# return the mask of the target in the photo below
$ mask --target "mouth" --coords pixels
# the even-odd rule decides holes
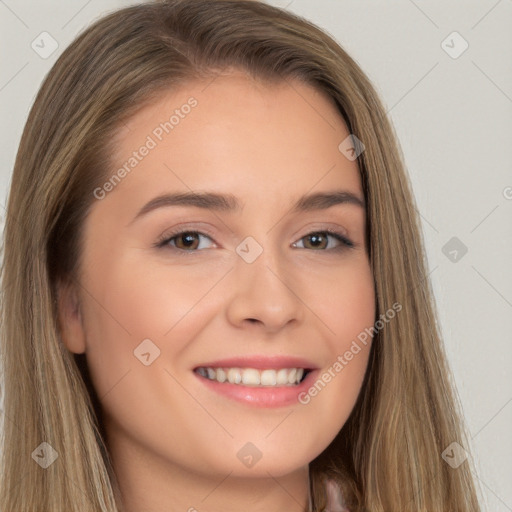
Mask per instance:
[[[311,368],[294,367],[288,368],[270,368],[262,369],[247,367],[243,368],[237,367],[205,367],[201,366],[194,369],[195,373],[206,379],[220,383],[232,384],[241,386],[273,388],[280,387],[292,387],[297,386],[303,382],[312,370]]]

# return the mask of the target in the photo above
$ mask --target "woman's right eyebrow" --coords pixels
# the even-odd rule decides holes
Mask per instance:
[[[127,227],[137,220],[150,212],[160,208],[176,206],[190,206],[218,211],[237,213],[241,212],[243,207],[235,196],[231,194],[222,194],[211,192],[183,192],[179,193],[169,193],[160,195],[154,198],[144,205],[128,225]],[[356,194],[352,192],[344,190],[335,190],[331,191],[314,193],[301,196],[292,207],[291,211],[296,213],[315,210],[327,209],[333,206],[341,204],[348,204],[355,205],[364,209],[365,207],[365,201]]]

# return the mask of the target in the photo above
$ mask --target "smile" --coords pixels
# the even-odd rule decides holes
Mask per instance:
[[[221,383],[237,384],[245,386],[262,387],[296,386],[304,379],[309,372],[309,370],[302,368],[258,369],[252,368],[225,368],[200,367],[194,370],[196,373],[207,379]]]

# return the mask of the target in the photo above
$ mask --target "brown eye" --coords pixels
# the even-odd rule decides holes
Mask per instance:
[[[301,240],[304,240],[302,248],[308,249],[328,251],[337,251],[354,247],[354,243],[343,235],[337,232],[328,230],[313,232],[301,238]],[[337,243],[331,244],[330,246],[330,239],[334,239]]]
[[[209,236],[203,234],[195,231],[183,231],[169,236],[165,236],[161,241],[157,243],[157,247],[164,248],[176,249],[189,252],[194,252],[199,249],[203,249],[205,247],[199,247],[201,244],[201,237],[212,240]]]
[[[176,240],[176,247],[180,249],[196,249],[199,243],[198,238],[198,233],[190,232],[185,232],[174,237]]]
[[[305,248],[320,249],[325,249],[327,246],[328,241],[327,238],[324,233],[314,233],[304,237],[305,240],[309,240],[311,243],[311,248],[310,246],[309,248],[305,242]]]

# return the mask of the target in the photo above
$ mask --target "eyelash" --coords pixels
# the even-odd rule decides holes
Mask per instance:
[[[313,231],[303,236],[299,240],[315,234],[327,234],[333,237],[339,241],[342,245],[329,249],[320,249],[319,252],[328,252],[332,251],[337,252],[355,248],[356,244],[342,234],[330,228],[327,228],[322,230]],[[172,240],[178,237],[178,235],[189,234],[201,235],[212,239],[212,235],[193,230],[184,230],[182,227],[181,230],[169,233],[167,233],[158,239],[156,243],[152,246],[163,249],[169,248],[168,244]],[[201,250],[193,249],[195,250],[185,250],[170,246],[171,250],[175,250],[185,253],[201,252]],[[316,249],[309,249],[314,251]]]

